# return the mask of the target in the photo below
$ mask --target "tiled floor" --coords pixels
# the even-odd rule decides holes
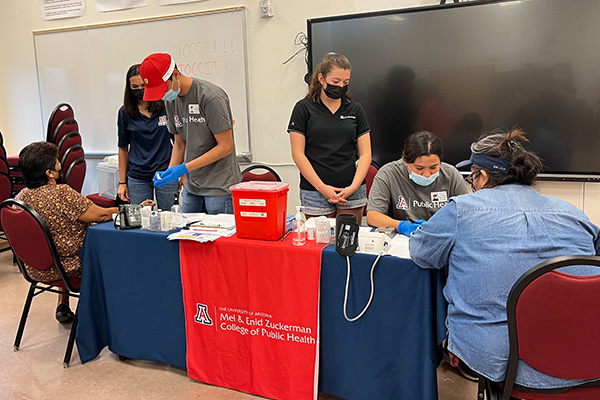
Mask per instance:
[[[12,263],[12,252],[0,253],[0,330],[0,400],[11,399],[56,399],[67,400],[74,399],[115,400],[136,398],[142,400],[164,399],[231,400],[260,399],[258,397],[235,391],[199,383],[187,377],[185,371],[161,363],[129,360],[124,362],[119,361],[115,355],[106,350],[94,361],[81,365],[75,348],[70,368],[64,369],[62,363],[70,327],[59,324],[54,318],[56,294],[42,294],[34,299],[19,352],[13,352],[13,342],[28,287],[27,283]],[[439,400],[455,400],[476,399],[476,384],[465,379],[443,364],[438,370]],[[319,400],[337,400],[338,398],[320,393]],[[411,400],[430,400],[426,399],[406,399]]]

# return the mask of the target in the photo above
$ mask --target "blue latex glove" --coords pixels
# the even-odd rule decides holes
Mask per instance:
[[[189,172],[185,164],[181,164],[169,168],[163,172],[156,172],[155,177],[154,175],[153,182],[154,186],[160,188],[167,184],[174,182],[178,179],[185,174]]]
[[[410,237],[410,234],[416,230],[425,220],[416,220],[414,223],[409,221],[404,221],[404,220],[399,222],[397,229],[398,232],[405,235],[405,236]]]

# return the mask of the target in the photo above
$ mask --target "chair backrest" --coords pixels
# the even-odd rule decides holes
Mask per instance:
[[[370,191],[374,178],[378,171],[378,167],[373,161],[369,167],[365,180],[366,186],[366,193],[367,199],[368,199]],[[365,205],[363,211],[363,215],[367,215],[367,205]]]
[[[64,177],[64,183],[68,185],[75,190],[80,193],[85,179],[86,169],[86,163],[84,158],[78,158],[71,163]]]
[[[65,103],[59,103],[52,112],[49,118],[47,130],[46,141],[52,142],[53,135],[59,123],[65,119],[70,118],[74,118],[74,113],[72,108],[69,104]]]
[[[32,283],[38,282],[30,277],[23,264],[39,270],[46,270],[54,266],[61,276],[64,284],[70,291],[79,291],[79,289],[73,286],[67,276],[61,263],[51,234],[46,224],[38,213],[25,203],[14,199],[6,199],[0,206],[0,220],[9,243],[13,251],[20,269],[26,280]]]
[[[79,132],[78,122],[73,118],[66,118],[58,123],[51,137],[50,143],[58,144],[64,135],[72,131],[76,131]]]
[[[265,165],[256,164],[245,168],[242,172],[242,182],[253,181],[272,181],[281,182],[280,176],[272,168]],[[263,170],[262,173],[251,172],[255,170]]]
[[[12,195],[13,187],[13,183],[8,172],[0,171],[0,202],[10,198]]]
[[[82,146],[81,135],[76,131],[70,131],[63,136],[60,140],[57,146],[58,146],[59,152],[58,159],[61,160],[68,149],[73,146],[78,145]]]
[[[0,171],[0,202],[1,202],[12,197],[13,193],[13,183],[8,172]],[[2,224],[0,219],[0,230],[2,230]]]
[[[1,172],[5,172],[8,174],[10,174],[10,167],[8,162],[6,158],[2,157],[0,157],[0,170]]]
[[[69,168],[73,162],[77,159],[85,157],[84,151],[81,145],[75,145],[68,148],[63,155],[62,158],[59,158],[62,168],[63,176],[65,176]]]
[[[367,198],[368,198],[370,191],[374,178],[377,173],[379,168],[376,164],[372,163],[369,167],[365,180],[366,184]]]
[[[537,265],[525,273],[515,284],[510,292],[507,304],[507,312],[510,348],[509,360],[505,384],[505,390],[510,393],[516,373],[518,360],[521,359],[534,368],[546,374],[565,379],[577,379],[588,380],[600,377],[600,319],[597,314],[600,309],[600,275],[579,276],[565,273],[556,269],[571,266],[587,266],[600,267],[600,257],[579,255],[556,257]]]

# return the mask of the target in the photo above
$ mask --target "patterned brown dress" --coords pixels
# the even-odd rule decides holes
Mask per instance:
[[[48,184],[41,187],[33,189],[24,188],[15,198],[24,202],[30,206],[40,215],[47,225],[53,238],[58,253],[63,266],[69,277],[81,277],[82,263],[78,256],[84,240],[88,224],[77,219],[94,204],[88,199],[65,184],[56,185]],[[44,271],[39,270],[26,266],[27,271],[33,279],[44,281],[60,280],[60,276],[54,267]]]

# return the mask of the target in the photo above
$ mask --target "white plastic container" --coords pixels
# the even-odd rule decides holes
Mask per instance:
[[[359,232],[358,241],[358,251],[361,253],[366,253],[370,254],[379,255],[383,249],[386,239],[386,235],[382,233],[378,232]]]
[[[119,182],[119,170],[118,163],[104,161],[97,164],[97,169],[99,196],[115,200],[117,197]]]

